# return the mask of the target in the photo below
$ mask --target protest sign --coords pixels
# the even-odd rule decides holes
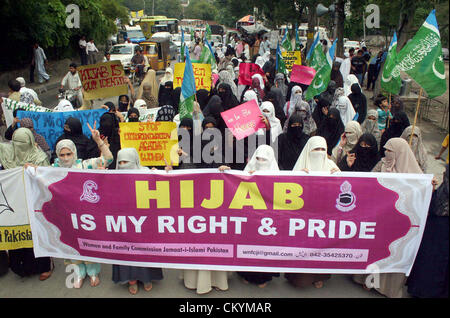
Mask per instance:
[[[262,114],[260,109],[258,105],[254,99],[250,101],[235,107],[231,109],[221,113],[222,118],[235,137],[240,140],[254,133],[261,128],[266,128],[260,117]]]
[[[307,66],[294,64],[292,68],[291,74],[290,77],[291,82],[293,82],[308,85],[312,82],[316,73],[316,71],[312,68]]]
[[[131,123],[120,123],[120,134],[121,148],[135,148],[139,154],[141,165],[146,166],[164,166],[166,163],[174,165],[178,165],[178,156],[176,152],[178,149],[178,136],[175,122],[133,122]]]
[[[211,69],[211,64],[206,64],[192,63],[193,67],[195,82],[195,86],[197,90],[204,89],[210,91],[212,82]],[[181,87],[183,79],[184,73],[185,63],[176,63],[174,67],[174,77],[173,86],[174,88]]]
[[[33,246],[31,229],[29,223],[26,202],[23,198],[24,192],[23,167],[0,171],[0,250],[12,250],[22,248],[29,248]]]
[[[70,117],[78,118],[82,124],[83,134],[90,138],[92,133],[87,125],[88,122],[93,128],[96,121],[96,127],[99,127],[100,122],[100,118],[107,110],[102,108],[100,109],[60,112],[41,112],[19,111],[17,115],[19,119],[26,118],[32,119],[35,131],[44,137],[52,151],[55,149],[56,141],[64,132],[64,125],[67,119]]]
[[[252,85],[252,76],[255,74],[259,74],[263,77],[265,75],[263,71],[259,65],[252,63],[240,63],[239,66],[239,73],[238,84],[241,85]]]
[[[141,108],[138,108],[139,114],[139,122],[148,122],[155,121],[158,112],[161,107],[152,108],[148,109],[139,107]],[[124,115],[124,120],[127,121],[128,119],[128,112],[122,112],[123,117]]]
[[[84,99],[89,100],[104,98],[126,94],[128,93],[128,86],[125,81],[125,73],[122,65],[120,61],[116,60],[117,61],[111,61],[100,63],[81,66],[77,68],[79,76],[83,86],[83,93]]]
[[[421,242],[432,192],[431,175],[420,174],[366,173],[343,172],[332,174],[281,171],[274,175],[268,172],[258,172],[252,175],[241,171],[218,172],[214,169],[176,170],[171,172],[142,170],[127,171],[109,170],[89,171],[40,167],[36,171],[30,168],[25,171],[26,196],[36,258],[46,256],[125,265],[155,267],[173,268],[241,271],[363,274],[369,266],[376,267],[379,273],[409,273]],[[121,185],[120,197],[117,193],[117,184]]]
[[[21,108],[22,109],[27,111],[40,112],[52,112],[53,110],[45,107],[39,106],[32,104],[27,104],[22,102],[18,102],[7,98],[3,98],[3,100],[2,107],[5,118],[7,128],[13,124],[14,117],[13,114],[14,110]]]
[[[290,71],[292,70],[293,65],[298,64],[296,65],[301,65],[301,52],[299,51],[286,51],[282,52],[283,59],[285,63],[286,67],[287,70]]]

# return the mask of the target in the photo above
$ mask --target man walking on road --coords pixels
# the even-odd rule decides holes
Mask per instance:
[[[46,73],[45,66],[46,65],[48,64],[46,56],[43,49],[40,47],[38,43],[34,43],[34,56],[32,62],[32,66],[33,64],[36,68],[38,73],[38,77],[39,83],[44,83],[44,79],[47,83],[51,77]]]

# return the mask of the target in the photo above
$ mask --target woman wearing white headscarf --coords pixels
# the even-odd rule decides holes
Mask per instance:
[[[255,65],[256,64],[262,69],[265,63],[264,58],[262,56],[258,56],[255,61]]]
[[[359,123],[356,121],[349,121],[345,126],[345,130],[341,137],[339,144],[333,148],[331,158],[337,165],[357,144],[359,139],[363,133]]]
[[[344,78],[344,93],[346,97],[352,93],[351,88],[352,85],[356,83],[361,87],[357,78],[354,74],[351,74]]]
[[[339,99],[342,96],[344,96],[344,89],[342,87],[337,87],[334,93],[334,96],[330,107],[336,107]]]
[[[173,71],[171,67],[167,67],[165,71],[165,73],[163,77],[162,77],[160,81],[160,85],[164,86],[166,82],[171,81],[169,82],[173,82],[174,77],[173,75]]]
[[[375,138],[377,142],[378,146],[379,145],[381,136],[381,133],[378,126],[378,114],[377,110],[373,109],[369,109],[371,110],[368,110],[366,118],[362,124],[361,127],[363,133],[368,133],[372,134]]]
[[[312,116],[311,108],[309,104],[301,98],[298,98],[293,111],[293,112],[285,122],[283,131],[286,132],[288,128],[288,120],[292,115],[296,113],[300,115],[303,119],[303,132],[307,135],[309,135],[315,131],[316,131],[317,127],[317,126]]]
[[[119,265],[113,265],[112,272],[112,279],[114,283],[124,284],[128,284],[128,289],[131,295],[138,293],[138,281],[142,282],[146,291],[150,291],[152,288],[152,281],[157,280],[162,280],[163,276],[162,269],[160,268],[143,267]],[[124,148],[119,151],[117,155],[116,168],[118,170],[150,170],[146,167],[141,166],[140,162],[139,155],[135,148]]]
[[[318,136],[313,136],[308,140],[301,153],[292,171],[300,171],[311,172],[320,171],[333,173],[340,170],[332,160],[328,159],[327,152],[327,143],[324,137]],[[305,287],[313,285],[317,288],[323,287],[324,281],[330,279],[331,275],[329,274],[317,274],[295,273],[286,273],[285,278],[293,285],[297,287]]]
[[[292,171],[316,171],[335,172],[340,170],[335,163],[330,159],[328,158],[327,151],[327,143],[324,137],[318,136],[314,136],[309,139],[299,157]]]
[[[259,74],[255,74],[251,77],[252,79],[257,78],[259,81],[260,85],[260,89],[263,90],[264,90],[265,87],[264,82],[264,81],[263,77]]]
[[[354,120],[356,113],[350,100],[347,96],[341,96],[340,98],[339,96],[337,103],[336,102],[336,107],[339,111],[343,124],[345,125],[350,121]]]
[[[55,167],[81,169],[104,169],[110,165],[113,161],[113,156],[108,145],[100,138],[100,134],[94,125],[93,129],[89,126],[92,135],[92,139],[96,142],[101,153],[101,157],[82,160],[77,158],[77,150],[73,141],[68,139],[61,139],[56,145],[55,150],[57,157],[52,166]],[[86,275],[90,277],[90,283],[93,288],[100,283],[99,276],[101,269],[101,265],[98,263],[94,263],[86,261],[74,260],[65,259],[64,264],[67,265],[72,264],[77,266],[79,268],[76,272],[79,276],[75,278],[74,288],[81,288]]]
[[[260,145],[256,150],[247,164],[244,171],[251,173],[258,171],[279,171],[279,167],[272,147],[268,145]]]
[[[272,147],[268,145],[260,145],[256,150],[243,170],[251,174],[257,171],[266,171],[275,172],[279,171],[278,164],[275,157],[274,151]],[[278,273],[256,272],[236,272],[243,280],[246,284],[250,283],[258,285],[258,287],[263,288],[267,285],[268,282],[272,280],[272,277],[276,277],[280,275]],[[219,171],[229,170],[230,168],[226,166],[219,167]]]
[[[261,103],[260,110],[261,108],[262,113],[267,119],[269,123],[270,127],[270,133],[272,142],[275,142],[278,136],[279,135],[284,132],[283,131],[280,121],[275,115],[275,109],[272,103],[268,101],[266,101]],[[259,129],[257,133],[259,134],[263,134],[263,128]]]
[[[372,172],[405,173],[414,173],[419,174],[423,173],[419,166],[413,153],[409,146],[408,142],[401,137],[390,138],[384,146],[385,150],[385,155],[372,170]],[[390,298],[400,298],[404,296],[403,289],[406,282],[407,278],[403,273],[384,273],[379,275],[379,287],[375,289],[380,293]],[[353,275],[353,280],[358,283],[364,285],[368,275]]]
[[[220,84],[223,83],[230,85],[233,94],[237,99],[238,93],[237,87],[232,76],[229,71],[225,70],[223,70],[219,72],[219,79],[217,83],[216,82],[216,87],[219,87]]]
[[[284,111],[286,115],[287,118],[289,118],[292,113],[293,113],[298,100],[301,100],[303,95],[302,94],[303,92],[301,87],[296,85],[297,86],[292,87],[291,91],[290,100],[286,103],[284,107]]]
[[[411,148],[420,167],[423,172],[426,172],[427,168],[427,151],[423,143],[421,131],[419,127],[415,126],[414,128],[414,132],[411,144]],[[404,130],[401,136],[401,138],[405,139],[409,145],[410,138],[412,131],[412,125]]]
[[[340,67],[339,69],[342,75],[342,77],[345,83],[345,81],[350,74],[351,66],[351,59],[348,52],[345,52],[344,54],[345,58],[341,63]]]
[[[256,101],[259,106],[258,99],[258,97],[255,91],[251,90],[247,90],[244,94],[243,98],[243,102],[247,102],[253,99]]]

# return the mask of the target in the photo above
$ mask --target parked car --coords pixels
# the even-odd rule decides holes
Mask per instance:
[[[442,55],[444,60],[449,60],[449,49],[447,48],[442,48]]]
[[[131,61],[136,51],[136,50],[141,47],[137,44],[135,43],[125,43],[121,44],[117,44],[112,47],[109,52],[111,54],[110,59],[111,61],[115,60],[119,60],[122,64],[125,71],[129,70],[130,69]]]

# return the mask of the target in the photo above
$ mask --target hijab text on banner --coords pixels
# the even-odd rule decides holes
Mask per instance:
[[[162,264],[167,268],[278,272],[366,273],[368,266],[376,267],[379,273],[394,272],[409,273],[421,242],[432,192],[431,175],[383,173],[340,173],[329,175],[288,171],[278,172],[275,176],[263,171],[253,175],[240,171],[219,172],[215,169],[177,170],[168,173],[164,171],[134,170],[119,171],[113,170],[85,171],[39,167],[36,171],[30,168],[25,171],[26,192],[36,257],[48,256],[124,265],[156,267]],[[121,193],[117,195],[117,184],[121,184]]]
[[[70,117],[78,118],[82,124],[83,134],[90,138],[91,134],[87,122],[93,128],[96,121],[96,127],[99,128],[100,118],[107,111],[104,109],[95,109],[93,110],[72,111],[62,112],[40,112],[18,111],[17,115],[19,119],[26,118],[32,119],[35,131],[44,137],[52,151],[55,149],[57,139],[64,133],[64,127],[66,120]]]
[[[122,148],[134,148],[138,151],[141,163],[144,166],[163,166],[172,162],[172,165],[178,165],[178,155],[176,151],[178,150],[178,136],[175,122],[141,122],[139,123],[120,123],[120,139]]]
[[[212,82],[211,69],[211,64],[206,64],[192,63],[193,67],[195,82],[195,86],[197,90],[203,89],[210,90]],[[174,88],[181,87],[183,79],[184,73],[185,63],[176,63],[174,67],[174,75],[173,86]]]
[[[79,76],[83,86],[83,91],[84,99],[89,100],[104,98],[122,95],[128,93],[128,87],[125,81],[125,73],[122,65],[120,61],[109,61],[90,65],[80,66],[77,68]]]

